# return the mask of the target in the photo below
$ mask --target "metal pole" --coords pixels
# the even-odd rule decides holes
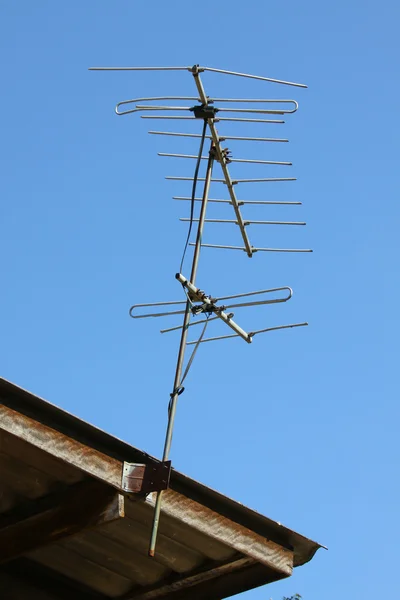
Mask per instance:
[[[188,327],[190,320],[190,304],[187,300],[178,355],[176,371],[173,391],[170,402],[168,420],[163,456],[163,462],[168,460],[172,441],[173,430],[183,366],[188,331]],[[201,243],[206,214],[209,191],[215,155],[213,140],[211,143],[203,193],[202,204],[193,258],[190,280],[194,285],[195,282],[201,248]],[[156,498],[149,551],[149,556],[154,557],[162,500],[162,491],[158,491]]]
[[[234,188],[234,184],[231,179],[229,171],[227,166],[226,157],[221,147],[220,139],[213,120],[209,118],[208,122],[211,136],[214,142],[217,154],[217,158],[220,163],[233,207],[235,212],[238,223],[240,229],[246,252],[250,259],[253,255],[253,249],[249,241]],[[209,101],[204,89],[199,73],[199,69],[194,66],[192,70],[192,74],[202,103],[207,106]],[[223,139],[228,139],[226,135]]]

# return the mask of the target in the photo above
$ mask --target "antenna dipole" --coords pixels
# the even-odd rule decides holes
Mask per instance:
[[[279,182],[294,181],[296,178],[232,178],[228,165],[232,163],[251,163],[259,165],[270,165],[291,166],[292,162],[237,158],[232,158],[230,150],[221,146],[224,140],[268,142],[288,142],[280,138],[219,135],[215,124],[221,121],[272,124],[284,124],[282,120],[242,117],[243,113],[285,115],[297,112],[298,104],[295,100],[283,99],[278,100],[262,99],[213,98],[206,95],[200,75],[206,71],[298,87],[308,87],[302,84],[196,65],[192,67],[94,67],[89,70],[108,71],[188,71],[193,77],[199,96],[163,96],[125,100],[117,104],[115,111],[118,116],[139,112],[168,111],[190,111],[193,116],[144,114],[142,118],[194,120],[203,121],[203,134],[156,131],[148,132],[155,135],[200,138],[200,147],[198,155],[177,153],[159,153],[159,156],[190,159],[196,159],[195,177],[165,177],[169,180],[193,181],[191,196],[174,196],[175,200],[191,201],[190,218],[180,219],[189,222],[189,230],[177,279],[182,285],[187,300],[132,305],[129,312],[132,318],[148,318],[183,314],[183,325],[162,329],[161,333],[181,331],[174,381],[168,408],[168,419],[162,461],[163,466],[169,461],[178,397],[184,390],[183,384],[200,343],[239,337],[250,344],[256,335],[277,330],[307,326],[307,322],[267,327],[247,332],[233,320],[234,313],[225,311],[232,308],[239,308],[287,302],[292,296],[292,289],[287,286],[249,292],[215,298],[195,287],[201,247],[243,250],[250,259],[257,252],[312,252],[307,249],[287,249],[256,247],[251,244],[247,232],[248,225],[306,225],[301,221],[280,221],[244,219],[240,209],[245,205],[298,205],[302,202],[277,200],[238,200],[235,189],[236,185],[257,182]],[[202,243],[205,223],[215,223],[232,223],[237,225],[242,239],[243,246]],[[149,549],[149,556],[154,557],[161,510],[163,490],[158,489],[156,496]],[[206,219],[208,202],[228,204],[233,208],[235,219]],[[227,335],[204,338],[204,334],[209,321],[221,320],[234,332]],[[229,198],[208,198],[212,181],[225,184]],[[140,102],[151,102],[165,100],[198,101],[199,105],[193,106],[147,105]],[[188,246],[194,247],[189,280],[182,273],[184,259]],[[255,108],[231,108],[215,107],[214,102],[241,103],[256,103],[262,106]],[[189,327],[205,324],[197,341],[187,341]],[[147,314],[132,314],[137,307],[164,309],[168,305],[166,312],[151,312]],[[222,171],[223,179],[212,178],[214,163],[219,162]],[[205,177],[197,177],[201,161],[207,161]],[[184,369],[186,349],[187,345],[194,345],[194,349]],[[204,182],[202,197],[196,197],[196,186],[199,181]],[[197,224],[196,242],[189,242],[193,224]],[[197,202],[201,202],[199,218],[194,218],[194,207]],[[231,301],[238,298],[242,300],[226,306],[217,304],[223,300]],[[238,117],[220,117],[219,112],[238,113]],[[204,140],[210,140],[209,152],[203,154]],[[191,322],[191,317],[202,314],[207,318]],[[175,306],[179,310],[168,310]]]

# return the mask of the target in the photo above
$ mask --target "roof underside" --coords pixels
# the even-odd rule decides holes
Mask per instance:
[[[118,598],[122,600],[143,600],[192,598],[217,600],[290,575],[293,567],[303,564],[312,558],[319,545],[174,471],[171,477],[170,488],[164,494],[156,557],[148,558],[147,553],[153,510],[154,496],[126,494],[122,488],[123,461],[147,464],[155,459],[4,380],[0,379],[0,576],[0,589],[10,590],[10,598],[29,598],[35,600],[54,600],[73,596],[74,600]]]

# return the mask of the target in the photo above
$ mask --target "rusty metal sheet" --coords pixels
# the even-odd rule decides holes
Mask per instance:
[[[123,471],[122,487],[125,492],[132,493],[140,493],[145,494],[156,491],[167,490],[169,483],[171,468],[171,461],[160,462],[156,462],[145,464],[132,463],[124,462]]]

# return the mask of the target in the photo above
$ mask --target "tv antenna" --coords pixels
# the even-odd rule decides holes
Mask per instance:
[[[274,330],[307,326],[306,322],[275,326],[249,331],[244,330],[233,318],[235,314],[230,310],[261,305],[287,302],[293,295],[290,287],[271,288],[228,296],[214,297],[209,290],[203,291],[196,282],[201,247],[244,251],[250,259],[257,252],[312,252],[308,249],[256,247],[251,244],[248,233],[249,225],[272,225],[303,226],[305,222],[289,221],[248,220],[242,214],[241,208],[247,205],[298,205],[302,202],[245,200],[238,199],[236,189],[240,184],[258,182],[264,183],[294,181],[293,177],[285,177],[241,179],[231,176],[229,165],[239,163],[251,163],[261,165],[292,166],[290,162],[264,160],[234,157],[229,149],[223,146],[225,141],[254,141],[262,143],[286,143],[287,139],[267,137],[249,137],[219,134],[215,124],[244,122],[262,124],[283,124],[284,120],[274,118],[295,113],[299,104],[293,99],[237,98],[223,98],[208,96],[204,88],[201,75],[208,72],[253,79],[288,86],[306,88],[306,85],[259,76],[196,65],[187,67],[93,67],[88,70],[103,71],[187,71],[194,81],[197,91],[196,96],[166,96],[137,98],[119,102],[114,109],[117,115],[144,113],[140,116],[145,119],[177,121],[198,121],[203,124],[201,133],[166,131],[148,131],[153,135],[193,138],[200,141],[200,150],[195,154],[159,152],[159,156],[170,157],[195,161],[194,177],[180,177],[170,176],[166,179],[192,182],[192,196],[173,196],[175,200],[190,202],[190,217],[179,220],[190,223],[179,272],[175,276],[183,289],[185,296],[184,300],[132,305],[129,312],[132,318],[151,318],[183,315],[182,324],[162,329],[161,333],[181,330],[181,335],[173,386],[168,409],[168,420],[162,462],[164,466],[170,467],[169,458],[178,397],[184,390],[183,383],[188,373],[199,345],[206,342],[238,337],[250,344],[255,336]],[[241,245],[208,244],[202,242],[205,223],[236,224],[240,233]],[[157,491],[149,552],[149,556],[154,556],[164,488]],[[206,218],[208,203],[229,204],[233,210],[232,219],[220,219]],[[214,320],[220,320],[230,329],[226,335],[205,338],[204,334],[209,323]],[[213,182],[224,183],[228,198],[209,198],[210,188]],[[188,246],[194,247],[190,274],[187,278],[182,272],[185,256]],[[188,332],[195,325],[204,325],[197,341],[188,341]],[[188,345],[195,346],[184,369],[185,351]],[[198,177],[201,161],[207,161],[205,177]],[[220,165],[221,175],[216,178],[212,177],[215,163]],[[194,218],[194,203],[201,203],[199,218]],[[198,182],[204,182],[201,196],[195,195]],[[192,228],[195,223],[197,227],[195,242],[190,241]],[[203,154],[205,141],[209,139],[209,149]],[[138,315],[137,309],[146,309]]]

